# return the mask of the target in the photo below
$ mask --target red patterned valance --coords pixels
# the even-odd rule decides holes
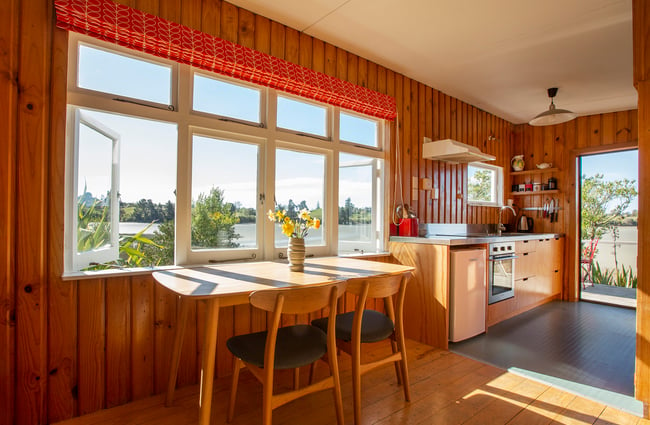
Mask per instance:
[[[394,98],[309,69],[201,32],[138,10],[106,0],[55,0],[58,27],[87,35],[161,57],[276,89],[377,117],[393,120],[396,115],[396,106]]]

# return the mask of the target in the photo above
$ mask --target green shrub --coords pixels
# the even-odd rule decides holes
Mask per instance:
[[[594,261],[592,265],[592,269],[591,271],[593,284],[610,285],[614,285],[614,271],[607,269],[602,270],[598,262]]]

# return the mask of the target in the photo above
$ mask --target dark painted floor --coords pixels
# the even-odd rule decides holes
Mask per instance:
[[[505,369],[515,367],[622,394],[634,396],[635,330],[635,310],[584,302],[574,303],[555,301],[490,327],[488,333],[457,343],[450,343],[450,351]]]

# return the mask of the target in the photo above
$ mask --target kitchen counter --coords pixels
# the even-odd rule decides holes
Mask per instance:
[[[487,244],[497,242],[505,242],[544,239],[552,239],[562,237],[562,234],[552,233],[504,233],[500,236],[488,234],[480,234],[476,233],[462,236],[458,235],[450,235],[438,234],[421,237],[392,236],[389,238],[390,242],[414,243],[453,246],[458,246],[480,244]]]

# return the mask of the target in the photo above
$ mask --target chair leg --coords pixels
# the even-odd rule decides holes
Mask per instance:
[[[230,423],[233,419],[239,378],[240,370],[242,366],[242,361],[238,358],[234,357],[234,363],[232,380],[230,396],[229,405],[227,415],[227,422]]]
[[[410,394],[410,390],[407,361],[406,348],[404,337],[402,333],[400,332],[397,337],[398,344],[401,355],[401,373],[403,380],[403,386],[404,396],[406,401],[410,401],[411,397]]]
[[[298,390],[300,387],[300,368],[295,368],[294,371],[294,383],[293,381],[294,386],[294,390]]]
[[[399,362],[397,360],[394,364],[397,382],[398,386],[402,384],[402,375]],[[391,339],[391,347],[393,354],[398,352],[397,342],[393,339]]]
[[[353,394],[354,421],[355,425],[361,425],[361,377],[360,368],[361,364],[360,359],[360,349],[353,346],[352,350],[352,372]]]
[[[265,382],[263,382],[263,392],[262,415],[262,425],[272,425],[272,413],[273,383],[273,379],[267,380],[265,378]]]
[[[315,364],[318,362],[314,362],[310,365],[309,374],[309,385],[313,384],[314,380],[315,372]]]

